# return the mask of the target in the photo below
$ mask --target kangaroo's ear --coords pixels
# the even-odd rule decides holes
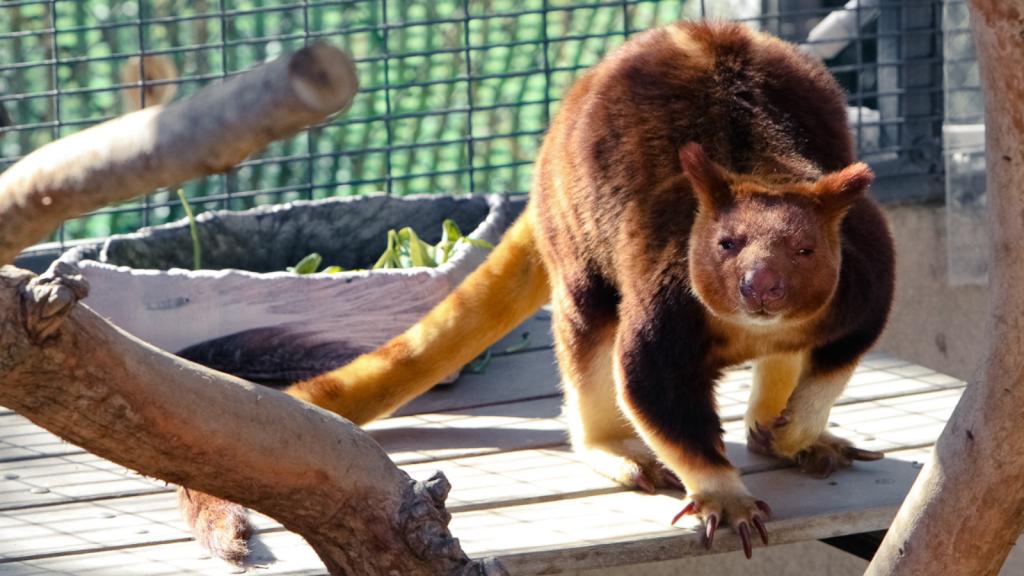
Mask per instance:
[[[822,176],[814,185],[814,193],[821,203],[830,212],[842,216],[857,201],[864,196],[875,175],[865,163],[855,163],[839,171]]]
[[[679,159],[684,173],[690,181],[693,190],[702,211],[712,212],[723,208],[734,202],[730,190],[728,172],[708,157],[700,144],[696,142],[690,142],[679,149]]]

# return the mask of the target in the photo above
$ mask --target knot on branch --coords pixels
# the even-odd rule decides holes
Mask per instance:
[[[426,482],[413,482],[408,488],[399,511],[399,519],[406,542],[411,550],[417,557],[425,560],[446,558],[457,559],[463,555],[458,540],[452,537],[447,527],[451,517],[444,504],[451,487],[443,473],[438,471]]]
[[[438,560],[450,562],[454,566],[449,572],[450,576],[508,576],[507,572],[497,559],[469,560],[462,550],[459,541],[451,535],[448,527],[451,517],[445,506],[445,501],[452,486],[442,472],[438,471],[425,482],[412,482],[407,489],[398,512],[403,535],[406,543],[416,557],[428,561]]]
[[[71,311],[76,303],[87,296],[89,291],[88,281],[81,275],[81,271],[74,265],[58,260],[43,275],[33,278],[20,288],[22,315],[25,328],[33,342],[38,345],[56,333],[64,319]]]

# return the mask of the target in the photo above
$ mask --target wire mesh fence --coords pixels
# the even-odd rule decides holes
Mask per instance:
[[[357,61],[362,89],[349,114],[288,140],[277,142],[230,173],[182,184],[186,195],[198,209],[243,209],[259,204],[381,191],[396,193],[528,192],[532,163],[547,125],[573,79],[637,31],[681,18],[705,15],[735,18],[796,43],[825,61],[850,93],[850,122],[861,152],[881,176],[935,172],[940,165],[942,109],[941,2],[931,0],[811,0],[619,0],[361,0],[290,2],[267,0],[0,1],[0,171],[41,145],[173,93],[181,99],[199,88],[320,39],[348,50]],[[67,223],[52,240],[100,237],[184,217],[174,191],[163,191],[144,199],[111,207]]]

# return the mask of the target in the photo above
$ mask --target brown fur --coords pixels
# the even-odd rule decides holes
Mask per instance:
[[[249,553],[247,543],[254,533],[254,529],[249,521],[247,508],[192,490],[178,487],[178,502],[179,512],[200,544],[214,556],[235,564],[243,562]]]
[[[879,208],[864,195],[873,175],[855,160],[845,120],[845,96],[824,67],[781,41],[728,22],[686,22],[648,31],[635,37],[575,83],[545,139],[536,164],[530,205],[486,263],[425,319],[381,349],[328,374],[292,387],[288,392],[362,423],[387,414],[422,392],[516,326],[551,296],[555,339],[574,447],[598,471],[625,484],[647,488],[680,479],[688,488],[692,511],[712,525],[724,520],[738,530],[749,547],[749,526],[759,527],[764,512],[726,458],[713,389],[725,366],[755,360],[755,383],[747,416],[751,449],[798,461],[820,476],[855,459],[878,458],[824,432],[829,412],[857,363],[883,329],[891,303],[894,267],[892,242]]]

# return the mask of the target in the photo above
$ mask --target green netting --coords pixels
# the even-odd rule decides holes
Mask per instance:
[[[162,54],[172,59],[178,71],[177,98],[188,96],[210,83],[315,40],[331,42],[350,52],[358,62],[362,91],[347,115],[292,139],[274,143],[229,174],[185,183],[185,192],[196,209],[221,208],[243,209],[259,204],[383,191],[399,195],[415,193],[524,192],[529,188],[531,166],[549,118],[558,109],[558,100],[580,71],[592,65],[632,33],[685,16],[685,1],[463,0],[359,0],[342,2],[212,1],[155,0],[146,2],[90,0],[82,1],[0,1],[0,101],[12,119],[0,142],[0,171],[40,145],[125,112],[121,68],[138,54]],[[184,214],[172,190],[66,223],[59,239],[104,236],[181,218]]]

